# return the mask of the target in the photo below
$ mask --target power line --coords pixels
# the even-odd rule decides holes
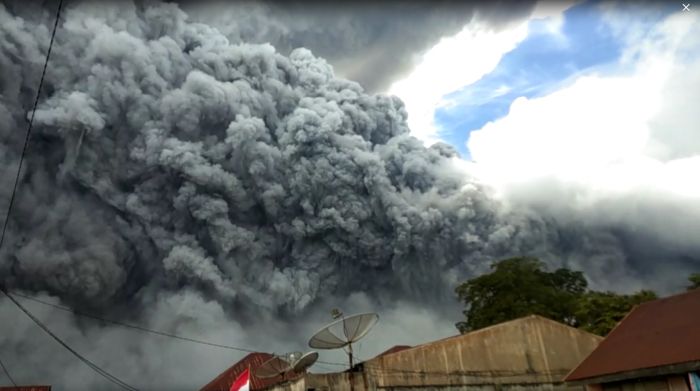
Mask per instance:
[[[0,236],[0,250],[4,243],[5,236],[16,194],[21,173],[21,169],[26,152],[37,107],[51,52],[60,17],[63,0],[59,0],[51,37],[48,48],[46,57],[41,76],[31,115],[27,129],[23,146],[13,187],[5,218]],[[0,359],[0,366],[11,382],[15,386],[17,385],[2,361]],[[4,294],[6,292],[2,290]]]
[[[102,376],[111,382],[129,391],[138,391],[138,389],[121,380],[98,366],[66,344],[62,339],[55,334],[11,295],[3,289],[0,289],[6,296],[36,324],[61,345],[89,367]]]
[[[191,338],[147,328],[142,326],[135,325],[117,321],[86,313],[77,311],[68,307],[55,304],[30,296],[14,292],[11,294],[19,297],[44,305],[64,311],[69,312],[75,315],[127,328],[193,343],[201,344],[213,347],[251,353],[259,351],[240,347],[222,344]],[[497,375],[504,377],[520,376],[526,374],[517,372],[491,370],[485,371],[454,371],[450,372],[440,371],[429,371],[413,369],[403,369],[386,367],[374,364],[368,364],[368,360],[361,357],[357,356],[364,368],[387,374],[405,374],[428,375],[469,376]],[[317,363],[322,364],[346,367],[348,363],[341,363],[318,360]]]
[[[3,363],[1,359],[0,362],[0,368],[1,366],[3,370],[6,375],[9,379],[13,386],[17,386],[16,382],[15,382],[7,369]]]
[[[24,158],[27,150],[37,106],[39,101],[40,95],[48,65],[51,52],[60,17],[63,0],[59,0],[53,29],[50,41],[37,92],[25,137],[23,148],[20,157],[17,171],[5,219],[0,237],[0,250],[4,242],[6,231],[17,191],[19,181]]]
[[[209,346],[219,348],[232,350],[249,353],[254,353],[260,351],[251,349],[201,340],[152,329],[137,325],[122,322],[75,310],[69,307],[56,304],[30,296],[22,294],[12,291],[12,295],[60,310],[71,313],[75,315],[123,327],[157,335],[180,340]],[[348,364],[332,362],[316,361],[319,363],[342,366],[346,366]]]
[[[13,295],[64,311],[73,313],[78,316],[84,317],[119,326],[153,334],[181,340],[220,348],[240,351],[250,353],[257,352],[254,350],[205,341],[182,336],[152,329],[141,326],[126,323],[114,320],[108,319],[98,316],[78,311],[68,307],[55,304],[29,296],[13,292]]]
[[[177,335],[147,328],[108,319],[94,315],[81,312],[72,309],[68,307],[55,304],[30,296],[13,292],[12,295],[16,296],[64,311],[69,312],[75,315],[140,331],[199,344],[220,348],[251,353],[259,351],[234,346],[215,343]],[[482,370],[432,371],[416,369],[406,369],[386,367],[379,364],[370,364],[367,359],[358,356],[357,358],[362,362],[357,365],[362,365],[365,369],[385,375],[415,375],[464,376],[480,377],[487,376],[514,377],[528,375],[528,373],[523,373],[516,371]],[[317,363],[323,365],[330,365],[346,367],[348,363],[341,363],[318,360]]]
[[[18,188],[23,163],[27,150],[30,138],[36,111],[40,97],[57,29],[60,18],[63,0],[59,0],[56,13],[55,20],[40,80],[27,129],[23,146],[19,161],[16,175],[1,234],[0,235],[0,249],[2,248]],[[105,371],[70,347],[49,329],[37,318],[5,291],[4,286],[0,286],[0,290],[4,294],[21,310],[33,321],[60,344],[89,367],[102,376],[111,382],[129,391],[138,391],[138,390]],[[16,384],[9,374],[9,373],[3,364],[3,369],[15,386]]]
[[[109,319],[75,310],[69,307],[59,305],[52,303],[30,296],[14,292],[13,295],[44,305],[64,311],[69,312],[75,315],[111,324],[144,332],[185,341],[219,348],[239,351],[248,353],[259,352],[256,350],[222,344],[182,336],[122,322]],[[367,365],[368,360],[358,356],[357,357],[365,368],[387,373],[414,374],[426,375],[435,374],[447,374],[443,371],[429,371],[393,368],[389,368],[377,365]],[[487,373],[492,374],[496,372],[492,371],[463,371],[458,373],[449,373],[452,375],[466,375],[479,376]],[[347,363],[332,362],[319,360],[316,363],[321,364],[346,367]],[[520,374],[500,373],[501,376],[519,376]]]

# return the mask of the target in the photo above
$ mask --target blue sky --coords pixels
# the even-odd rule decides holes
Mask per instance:
[[[495,68],[476,82],[463,87],[443,97],[450,105],[437,108],[433,116],[438,138],[451,144],[459,151],[463,158],[469,160],[471,156],[466,145],[471,131],[480,129],[489,122],[506,116],[513,101],[519,97],[533,98],[547,94],[588,73],[603,75],[628,71],[619,62],[625,44],[623,36],[615,31],[609,23],[605,23],[604,14],[599,4],[594,2],[586,2],[575,5],[563,12],[561,23],[557,32],[552,32],[546,19],[529,20],[527,36],[512,50],[503,55]],[[657,23],[675,9],[666,8],[663,12],[651,12],[644,18],[637,18],[635,22],[650,26]]]

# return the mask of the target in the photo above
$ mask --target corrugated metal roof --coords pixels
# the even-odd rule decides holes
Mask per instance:
[[[246,368],[250,367],[251,371],[251,390],[262,390],[276,384],[299,377],[301,375],[289,376],[285,379],[281,375],[273,378],[262,379],[255,377],[255,369],[274,356],[267,353],[251,353],[223,372],[213,380],[202,388],[200,391],[228,391],[233,382]]]
[[[591,354],[585,359],[566,377],[566,381],[576,381],[637,370],[691,362],[700,361],[700,288],[692,291],[642,304],[633,309],[609,334]]]

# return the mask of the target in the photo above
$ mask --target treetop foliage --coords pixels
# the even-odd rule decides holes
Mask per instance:
[[[515,257],[495,262],[492,266],[492,272],[468,280],[456,288],[457,297],[465,306],[463,313],[467,319],[456,324],[461,333],[475,330],[495,324],[533,314],[539,315],[600,335],[606,335],[635,305],[658,298],[654,292],[645,290],[629,295],[589,290],[587,282],[582,272],[564,268],[560,268],[552,272],[547,271],[544,264],[539,259],[528,257]],[[700,286],[700,273],[696,281]]]
[[[692,273],[688,278],[690,284],[687,288],[687,290],[691,290],[695,289],[700,288],[700,273]]]

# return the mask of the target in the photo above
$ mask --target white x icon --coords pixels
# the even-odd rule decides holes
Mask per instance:
[[[684,11],[690,11],[690,3],[686,4],[683,4],[682,2],[683,10]]]

